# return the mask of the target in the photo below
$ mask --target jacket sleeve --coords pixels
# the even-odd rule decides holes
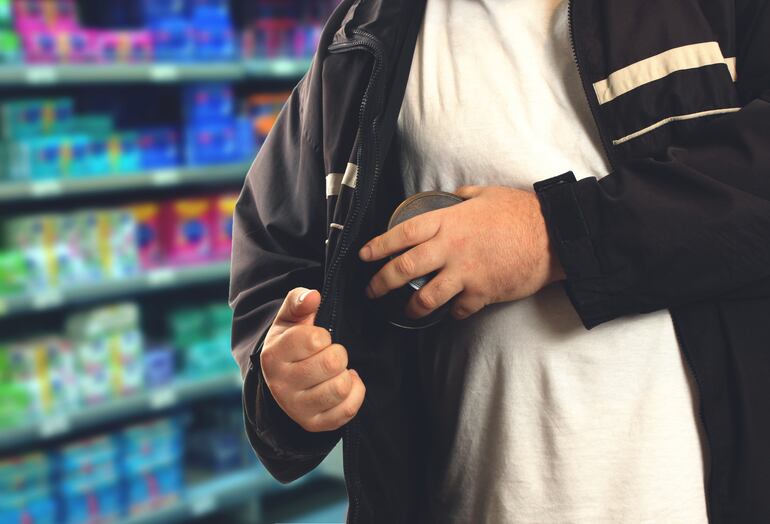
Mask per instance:
[[[767,1],[736,3],[738,46],[737,66],[739,71],[737,86],[743,109],[704,123],[698,133],[685,143],[671,145],[661,157],[631,159],[600,180],[591,177],[577,181],[571,173],[535,184],[550,235],[566,273],[565,290],[587,329],[625,315],[649,312],[718,297],[770,297],[770,51],[770,8]]]
[[[244,378],[243,395],[244,415],[247,436],[259,459],[277,480],[287,483],[301,477],[319,464],[339,440],[341,431],[313,433],[306,431],[285,414],[272,396],[262,374],[259,357],[264,339],[287,293],[296,286],[321,290],[325,233],[325,178],[321,149],[310,140],[309,130],[305,128],[306,80],[303,80],[293,92],[248,173],[234,215],[230,302],[233,312],[232,352]]]

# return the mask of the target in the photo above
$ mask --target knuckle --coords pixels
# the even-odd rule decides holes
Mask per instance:
[[[337,355],[332,351],[327,351],[323,356],[321,360],[321,364],[323,371],[327,373],[331,373],[335,372],[339,365],[339,361]]]
[[[321,424],[318,419],[314,417],[309,417],[311,418],[306,419],[300,424],[306,431],[313,432],[319,432],[324,430]]]
[[[431,310],[435,308],[437,304],[435,303],[437,302],[435,296],[429,292],[424,290],[420,290],[422,291],[417,292],[415,299],[420,307],[426,309]]]
[[[358,407],[354,405],[350,404],[347,405],[342,408],[343,415],[344,417],[349,420],[356,416],[358,412]]]
[[[417,225],[414,220],[410,220],[403,223],[401,229],[401,235],[403,239],[407,242],[412,242],[416,240],[418,236],[419,231]]]
[[[333,388],[334,394],[336,395],[337,399],[341,401],[345,399],[350,392],[352,388],[352,382],[350,379],[349,374],[346,374],[335,382]]]
[[[404,254],[397,258],[394,264],[394,267],[399,274],[406,276],[412,275],[415,269],[415,264],[411,256]]]
[[[337,352],[341,368],[347,368],[349,361],[348,363],[349,358],[348,353],[344,346],[335,343],[334,347]]]

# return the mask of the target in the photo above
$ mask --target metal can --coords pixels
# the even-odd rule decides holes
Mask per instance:
[[[416,278],[401,288],[388,293],[384,299],[389,321],[392,325],[406,329],[422,329],[430,327],[442,321],[447,315],[451,305],[451,301],[439,308],[428,316],[417,319],[408,318],[405,314],[405,308],[412,296],[436,276],[436,272]],[[451,193],[439,191],[429,191],[415,194],[401,203],[391,216],[388,225],[388,231],[406,221],[419,215],[458,204],[464,201],[461,197]],[[401,253],[389,257],[391,259],[397,258]]]

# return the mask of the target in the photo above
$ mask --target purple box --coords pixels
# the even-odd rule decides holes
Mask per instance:
[[[146,386],[153,388],[163,386],[172,382],[175,376],[175,356],[173,348],[169,346],[155,346],[144,353],[145,382]]]

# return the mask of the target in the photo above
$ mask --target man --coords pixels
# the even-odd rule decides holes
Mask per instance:
[[[352,1],[344,2],[331,18],[311,70],[295,91],[250,172],[237,209],[231,297],[234,308],[234,353],[243,370],[246,429],[258,456],[277,479],[288,482],[313,469],[342,437],[351,522],[639,522],[763,522],[770,519],[769,385],[770,359],[770,104],[770,9],[765,2],[648,2],[496,0]],[[439,275],[406,306],[409,316],[421,317],[452,300],[452,318],[428,330],[404,331],[387,323],[382,298],[411,279],[434,271]],[[421,216],[385,234],[388,217],[405,196],[427,189],[455,190],[466,202]]]

